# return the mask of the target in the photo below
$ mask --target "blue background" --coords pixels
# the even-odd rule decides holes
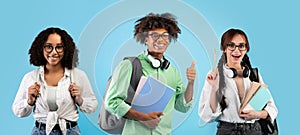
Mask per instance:
[[[297,85],[299,73],[293,70],[298,66],[297,54],[300,47],[297,39],[299,39],[300,21],[298,13],[300,12],[299,3],[295,0],[288,0],[279,2],[271,1],[246,1],[230,0],[225,2],[199,1],[186,0],[182,2],[188,5],[204,17],[214,31],[218,39],[228,29],[233,27],[243,29],[247,34],[250,41],[251,49],[249,53],[253,65],[258,66],[266,84],[268,84],[274,99],[279,110],[278,121],[280,133],[284,135],[297,133],[297,127],[299,119],[297,115],[299,105],[297,100],[299,93]],[[21,80],[25,73],[26,73],[36,68],[29,64],[28,50],[35,36],[42,30],[50,26],[56,26],[67,30],[76,42],[78,42],[82,33],[89,23],[95,16],[118,2],[114,0],[106,1],[102,0],[74,1],[69,0],[61,1],[56,0],[48,1],[40,1],[36,0],[24,1],[0,1],[1,33],[1,56],[2,62],[1,67],[1,84],[2,88],[0,96],[1,105],[0,110],[0,120],[1,134],[10,134],[15,135],[30,134],[33,126],[33,119],[32,115],[21,119],[12,114],[11,107]],[[174,130],[173,134],[182,134],[186,133],[203,134],[215,134],[215,123],[199,126],[199,118],[197,112],[200,92],[195,92],[195,105],[185,120],[179,127]],[[95,120],[91,120],[92,116],[98,116],[97,112],[90,115],[80,114],[79,125],[83,135],[98,134],[104,134],[95,124]],[[197,66],[199,86],[197,91],[201,91],[203,84],[204,78],[210,67],[206,57],[202,59],[194,56],[197,61]],[[97,94],[102,92],[102,88],[105,82],[98,83],[101,77],[97,76],[99,80],[91,81]],[[128,9],[132,9],[147,8],[147,4],[142,7],[137,7],[134,5],[128,5],[121,8]],[[79,52],[85,52],[89,45],[78,44]],[[85,68],[84,62],[80,61],[80,68],[84,70],[90,70]],[[80,60],[84,59],[85,55],[80,53]],[[110,73],[103,76],[102,80],[106,79]],[[182,10],[179,6],[172,10]],[[190,21],[197,19],[191,15]],[[91,66],[96,68],[101,66],[96,64]],[[197,50],[190,46],[188,50]],[[152,1],[159,5],[160,1]],[[134,24],[127,25],[132,28]],[[198,54],[191,52],[192,56]],[[108,64],[107,69],[112,69]],[[179,38],[179,42],[184,40]],[[92,78],[92,74],[87,75]],[[187,12],[186,16],[190,16]],[[188,44],[187,40],[184,44]],[[126,24],[120,26],[126,26]]]

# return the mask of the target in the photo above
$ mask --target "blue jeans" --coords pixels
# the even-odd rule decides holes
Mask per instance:
[[[75,126],[71,128],[67,129],[67,130],[66,134],[69,135],[81,135],[78,125],[76,126]],[[32,131],[31,135],[46,135],[46,130],[43,128],[39,128],[35,126]],[[49,135],[62,135],[62,134],[61,130],[52,130]]]

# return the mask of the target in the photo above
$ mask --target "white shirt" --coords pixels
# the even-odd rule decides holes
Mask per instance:
[[[211,108],[210,106],[210,102],[211,86],[206,80],[202,90],[202,92],[199,103],[198,112],[199,115],[204,122],[212,122],[217,119],[219,120],[228,122],[233,123],[254,123],[256,119],[249,121],[247,121],[239,117],[239,112],[241,104],[238,93],[238,90],[235,82],[233,78],[229,78],[224,71],[224,77],[226,86],[224,89],[223,93],[225,97],[225,101],[227,105],[227,108],[222,112],[221,113],[221,108],[219,104],[218,105],[215,113],[213,113]],[[272,98],[268,101],[267,105],[264,110],[266,110],[268,113],[272,121],[276,118],[278,111],[275,105],[273,98],[271,97]],[[245,90],[245,94],[247,93],[250,87],[251,82],[248,76],[247,78],[243,78],[244,82]],[[259,73],[259,77],[260,83],[264,84],[263,80],[260,74]],[[224,66],[223,68],[224,70],[228,70]]]
[[[50,111],[53,110],[55,110],[56,111],[58,107],[56,101],[57,101],[56,98],[57,93],[58,89],[56,86],[46,86],[47,96],[47,101]]]
[[[78,112],[77,107],[72,98],[68,89],[71,81],[70,76],[71,70],[65,68],[64,76],[60,79],[58,83],[56,96],[57,100],[56,103],[58,107],[57,111],[53,112],[50,112],[46,97],[47,95],[46,88],[47,84],[44,79],[44,68],[43,66],[26,74],[23,78],[16,96],[12,108],[13,112],[16,116],[21,117],[25,117],[30,115],[33,109],[33,116],[36,121],[45,122],[47,127],[46,128],[47,132],[51,131],[55,124],[59,124],[62,131],[66,130],[66,120],[71,121],[78,121]],[[73,82],[80,87],[82,91],[81,95],[83,102],[81,106],[79,106],[80,110],[85,113],[92,113],[97,109],[98,103],[92,89],[89,81],[85,73],[78,69],[75,68],[72,70]],[[33,106],[28,105],[27,101],[28,97],[28,88],[36,82],[36,81],[41,84],[40,90],[40,94],[36,101],[35,105]]]

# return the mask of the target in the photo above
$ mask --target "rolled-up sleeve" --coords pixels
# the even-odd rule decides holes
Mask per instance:
[[[79,70],[76,69],[75,74],[79,76],[76,76],[76,81],[74,81],[79,83],[82,90],[81,96],[83,100],[83,102],[81,106],[79,106],[80,110],[85,113],[94,113],[98,106],[98,102],[96,98],[92,89],[91,85],[87,76],[83,71]]]
[[[176,90],[176,94],[175,109],[179,111],[184,113],[188,111],[192,106],[194,102],[193,97],[192,100],[187,103],[185,99],[185,95],[186,89],[184,86],[180,76],[178,72],[176,71],[175,70],[177,81],[174,83],[177,84]]]
[[[176,99],[176,102],[175,109],[179,111],[184,113],[186,112],[192,107],[193,103],[193,99],[187,103],[186,104],[185,95],[186,94],[182,93],[178,95]]]
[[[267,111],[270,117],[272,122],[273,122],[276,117],[277,117],[278,111],[276,106],[275,105],[273,98],[272,97],[270,101],[268,101],[267,106],[263,109]]]
[[[13,113],[18,117],[25,117],[30,115],[34,106],[30,106],[27,102],[28,96],[28,89],[30,85],[34,84],[35,79],[34,78],[33,72],[29,72],[31,73],[26,74],[23,78],[20,85],[16,96],[14,102],[12,106]]]
[[[114,114],[119,118],[123,117],[130,109],[132,107],[123,101],[127,98],[127,93],[130,82],[132,70],[131,62],[128,60],[124,60],[118,65],[113,73],[113,75],[111,79],[111,82],[106,94],[105,99],[105,107],[110,113]]]
[[[207,122],[212,122],[222,114],[221,109],[219,103],[218,105],[215,113],[213,113],[211,108],[210,105],[211,86],[209,85],[207,81],[205,81],[205,83],[203,87],[199,103],[198,112],[199,115],[202,121]]]
[[[267,111],[270,117],[272,122],[273,122],[276,117],[277,117],[278,111],[277,107],[276,106],[272,96],[271,97],[271,99],[267,102],[267,106],[263,109]],[[259,73],[259,77],[260,83],[264,84],[263,78],[262,78],[260,74]],[[270,94],[271,96],[272,95],[269,89],[267,89]]]

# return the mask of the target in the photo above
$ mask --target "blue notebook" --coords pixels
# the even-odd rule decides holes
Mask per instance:
[[[141,77],[138,87],[135,94],[131,105],[133,109],[134,109],[140,112],[147,113],[145,114],[152,112],[163,112],[166,106],[169,102],[171,98],[174,94],[175,90],[162,82],[151,77],[145,78],[147,77]]]
[[[262,85],[257,83],[258,84],[253,84],[253,89],[257,89],[255,90],[247,92],[249,93],[246,95],[250,97],[248,100],[246,96],[246,100],[245,103],[248,103],[243,106],[242,105],[242,110],[250,110],[261,111],[263,108],[267,103],[270,100],[271,96],[269,92],[266,87]],[[248,95],[251,94],[250,96]]]

